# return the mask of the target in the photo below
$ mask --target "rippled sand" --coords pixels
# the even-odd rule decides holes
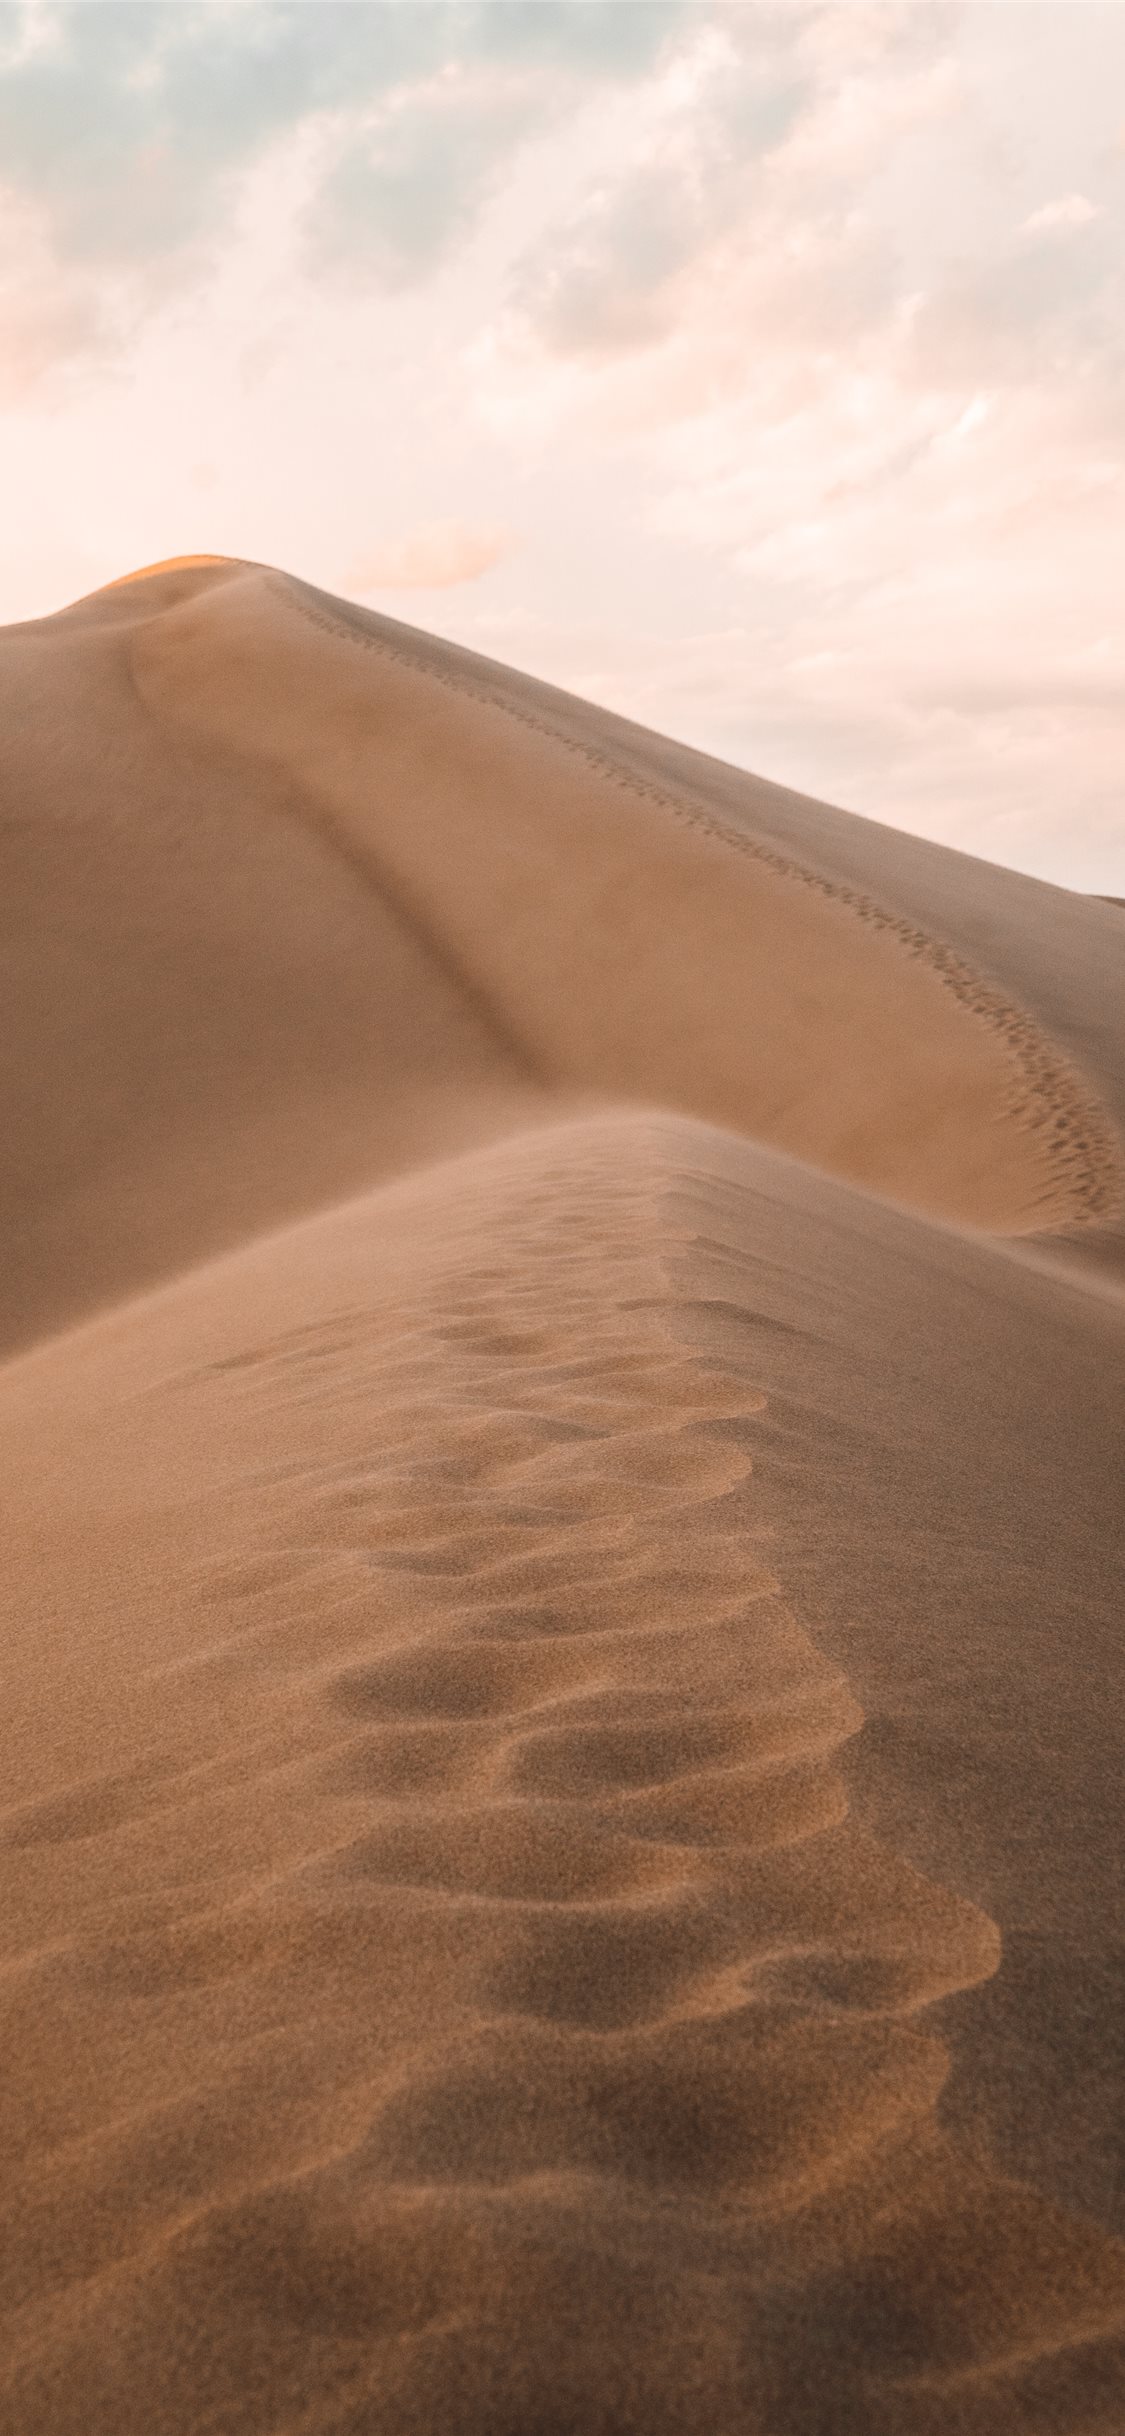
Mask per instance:
[[[1125,2421],[1125,2213],[1113,2156],[1122,2114],[1120,1481],[1125,1474],[1120,915],[775,790],[272,572],[217,560],[156,571],[0,640],[10,1001],[0,1443],[8,1491],[2,1969],[4,2410],[20,2436],[471,2436],[1117,2436]]]

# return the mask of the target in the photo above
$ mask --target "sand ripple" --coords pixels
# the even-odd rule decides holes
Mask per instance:
[[[205,1549],[172,1511],[165,1547],[194,1636],[145,1675],[165,1739],[132,1764],[6,1811],[0,1839],[30,1930],[3,1983],[9,2142],[4,2191],[9,2424],[42,2436],[216,2431],[449,2436],[962,2436],[1120,2427],[1125,2258],[1104,2236],[959,2153],[938,2120],[946,2057],[924,2008],[994,1971],[999,1940],[990,1920],[880,1847],[851,1816],[836,1759],[862,1714],[782,1596],[786,1551],[732,1520],[748,1461],[723,1424],[747,1418],[747,1394],[678,1334],[684,1261],[670,1209],[684,1161],[675,1121],[619,1118],[560,1127],[486,1153],[302,1231],[299,1253],[246,1254],[147,1308],[150,1384],[129,1386],[136,1442],[191,1425],[217,1434],[223,1542]]]

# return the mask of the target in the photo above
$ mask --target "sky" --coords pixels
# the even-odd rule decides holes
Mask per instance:
[[[264,561],[483,651],[787,785],[1053,881],[1125,896],[1125,9],[1119,0],[827,0],[124,0],[0,0],[0,621],[40,616],[141,564],[200,551]]]

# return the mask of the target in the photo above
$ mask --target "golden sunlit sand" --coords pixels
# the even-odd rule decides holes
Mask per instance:
[[[1120,2183],[1121,1481],[1125,1471],[1121,913],[788,794],[470,654],[241,561],[173,560],[0,639],[5,735],[5,1244],[0,1422],[7,1501],[2,2069],[6,2425],[37,2436],[1117,2436],[1125,2421],[1125,2214]]]
[[[179,556],[127,572],[102,588],[103,592],[113,591],[155,576],[166,577],[171,574],[214,567],[234,568],[238,562],[213,554],[204,553]]]

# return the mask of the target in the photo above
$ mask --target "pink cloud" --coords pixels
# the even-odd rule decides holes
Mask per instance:
[[[401,536],[374,545],[350,564],[346,579],[349,589],[360,593],[397,588],[449,588],[475,579],[496,565],[513,547],[513,534],[502,526],[479,526],[452,520],[424,524]]]
[[[1080,227],[1101,216],[1104,208],[1080,193],[1073,193],[1052,201],[1033,212],[1023,224],[1027,231],[1074,228]]]

